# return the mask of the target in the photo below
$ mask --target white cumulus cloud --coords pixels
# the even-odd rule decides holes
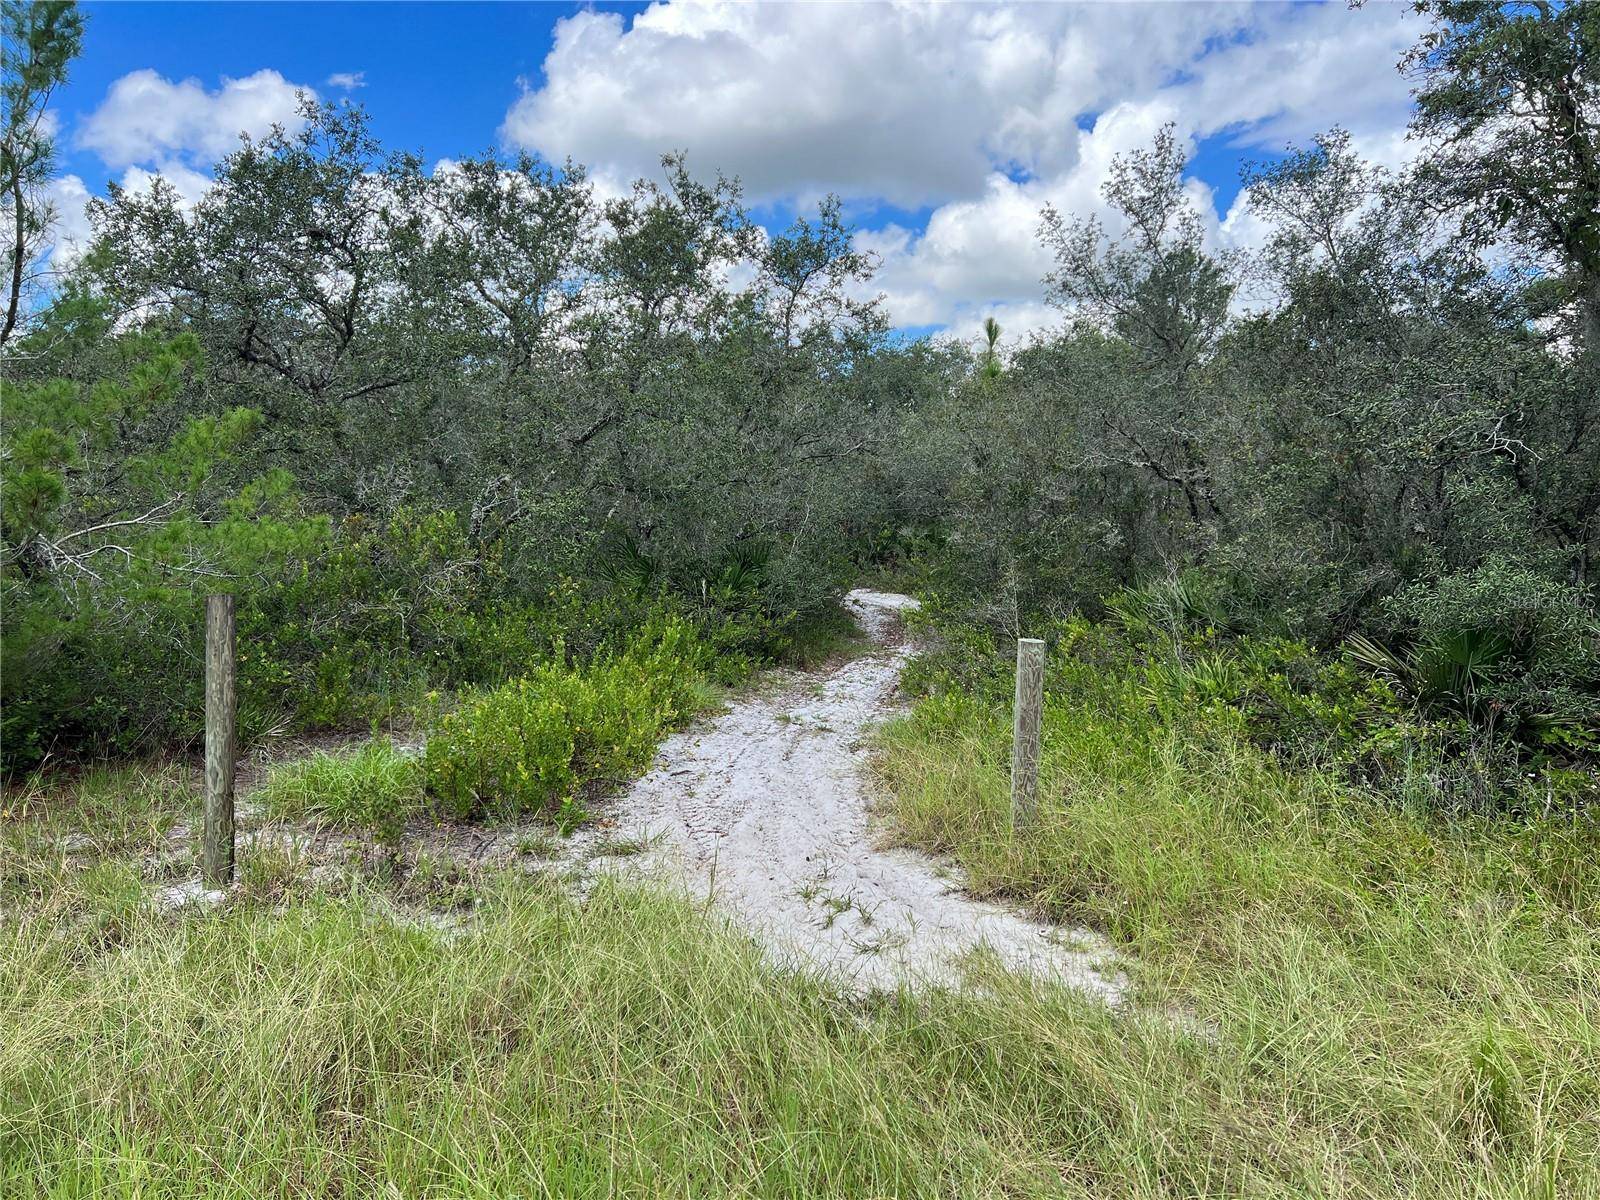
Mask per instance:
[[[661,152],[686,149],[693,169],[739,175],[753,199],[806,205],[828,190],[858,202],[886,202],[927,218],[865,232],[859,241],[883,262],[875,282],[896,325],[967,325],[993,312],[1016,333],[1058,320],[1042,302],[1041,278],[1051,264],[1037,237],[1040,209],[1047,203],[1066,213],[1105,213],[1100,191],[1114,155],[1145,146],[1167,120],[1193,145],[1214,137],[1231,149],[1280,149],[1339,123],[1351,131],[1357,148],[1390,164],[1404,158],[1409,94],[1394,64],[1421,30],[1401,6],[1163,5],[758,5],[694,0],[655,4],[629,22],[617,14],[585,11],[558,21],[542,84],[526,91],[507,113],[501,134],[509,143],[559,159],[569,156],[614,179],[653,173]],[[1263,233],[1237,203],[1219,220],[1209,186],[1193,180],[1191,190],[1219,246],[1254,245]]]
[[[738,174],[756,199],[803,196],[829,190],[913,206],[982,194],[989,171],[999,165],[1020,173],[1051,173],[1074,160],[1079,133],[1076,116],[1107,107],[1129,91],[1153,90],[1175,69],[1204,52],[1209,39],[1242,29],[1248,10],[1233,4],[1184,4],[1148,10],[1135,20],[1106,5],[758,5],[695,2],[654,5],[627,23],[618,13],[580,12],[558,22],[542,85],[525,93],[507,113],[501,134],[514,145],[629,175],[651,172],[662,152],[685,148],[699,168]]]
[[[298,92],[317,95],[312,89],[289,82],[276,70],[264,69],[239,79],[224,78],[216,90],[207,90],[198,80],[169,81],[153,70],[143,69],[124,75],[112,84],[100,106],[80,124],[75,139],[79,146],[93,151],[112,168],[183,160],[207,164],[234,149],[242,132],[261,137],[275,125],[297,130],[303,122],[298,111]]]
[[[891,317],[898,325],[976,327],[986,315],[997,315],[1009,337],[1059,322],[1059,314],[1043,302],[1042,278],[1051,266],[1050,255],[1038,239],[1041,210],[1049,204],[1065,214],[1095,214],[1108,219],[1100,189],[1115,155],[1148,146],[1161,127],[1178,115],[1168,101],[1156,100],[1141,104],[1123,104],[1100,116],[1092,129],[1081,138],[1079,155],[1071,166],[1048,177],[1018,181],[1001,172],[990,173],[982,196],[934,208],[921,234],[898,228],[861,235],[883,263],[873,285],[882,291]],[[1190,193],[1204,212],[1211,202],[1208,187],[1192,180]]]
[[[151,189],[156,178],[163,178],[176,191],[181,208],[186,210],[194,207],[211,187],[214,181],[210,175],[192,169],[180,163],[164,163],[153,171],[137,166],[128,168],[119,183],[124,190],[135,193],[146,192]]]
[[[79,259],[90,243],[91,231],[86,210],[90,195],[82,179],[77,174],[67,174],[50,180],[45,197],[53,215],[49,269],[53,271],[66,270]]]

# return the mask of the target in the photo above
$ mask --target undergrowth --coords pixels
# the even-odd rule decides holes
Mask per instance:
[[[0,933],[0,1193],[19,1198],[96,1195],[297,1197],[306,1195],[573,1196],[965,1196],[1098,1195],[1130,1166],[1156,1180],[1159,1164],[1139,1161],[1137,1127],[1107,1128],[1115,1102],[1087,1050],[1128,1039],[1155,1062],[1150,1026],[1136,1019],[1120,1034],[1112,1017],[1064,994],[1037,994],[1000,980],[985,995],[890,998],[863,1010],[812,978],[773,974],[753,945],[686,902],[602,882],[581,905],[551,883],[503,877],[486,890],[472,931],[457,939],[373,915],[364,903],[309,894],[177,919],[121,909],[114,943],[90,949],[68,930],[33,920]]]
[[[1307,1197],[1555,1200],[1595,1193],[1600,1182],[1600,887],[1593,868],[1600,839],[1571,807],[1492,819],[1357,791],[1342,773],[1285,763],[1220,712],[1152,707],[1140,677],[1059,654],[1052,664],[1039,820],[1020,832],[1007,820],[1005,676],[958,649],[920,667],[921,703],[883,736],[888,815],[901,840],[955,856],[977,890],[1108,931],[1123,948],[1133,999],[1118,1010],[970,961],[967,988],[853,1000],[824,980],[774,969],[750,942],[696,904],[603,879],[581,900],[550,877],[476,873],[429,860],[398,878],[371,864],[329,881],[284,851],[247,855],[239,887],[220,911],[158,911],[139,865],[193,809],[193,789],[169,775],[91,771],[72,789],[7,793],[11,822],[0,834],[0,1195],[197,1197],[330,1195]]]
[[[1016,830],[1009,815],[1009,679],[977,634],[954,630],[919,668],[920,703],[881,737],[886,818],[897,842],[954,857],[978,894],[1020,902],[1045,915],[1102,929],[1128,950],[1139,1005],[1211,1033],[1213,1044],[1188,1051],[1192,1080],[1124,1082],[1141,1096],[1153,1085],[1176,1089],[1162,1101],[1182,1110],[1181,1124],[1149,1130],[1175,1158],[1169,1190],[1129,1194],[1555,1197],[1600,1194],[1600,823],[1568,804],[1511,815],[1441,810],[1433,796],[1363,790],[1340,768],[1291,763],[1264,747],[1247,714],[1219,698],[1188,706],[1162,703],[1163,680],[1178,664],[1098,661],[1065,639],[1050,660],[1037,821]],[[1126,1059],[1108,1052],[1107,1074],[1126,1071]]]

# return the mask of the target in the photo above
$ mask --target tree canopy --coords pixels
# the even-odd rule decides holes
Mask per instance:
[[[1364,161],[1337,128],[1248,175],[1247,200],[1268,234],[1254,255],[1217,253],[1185,184],[1186,146],[1171,127],[1109,170],[1103,219],[1044,211],[1038,233],[1054,261],[1041,292],[1063,312],[1059,328],[1009,345],[991,320],[975,352],[955,339],[898,338],[870,291],[873,267],[833,198],[779,233],[752,220],[738,184],[675,154],[621,195],[599,197],[581,165],[489,153],[425,165],[379,144],[359,106],[304,101],[304,127],[241,142],[192,205],[162,180],[93,202],[94,244],[43,304],[10,295],[3,546],[8,754],[24,762],[65,741],[135,743],[172,732],[139,716],[171,674],[159,657],[123,649],[174,645],[201,588],[232,587],[274,643],[251,685],[258,703],[326,716],[401,660],[435,654],[446,678],[473,681],[569,598],[674,597],[742,614],[755,654],[865,571],[919,566],[930,586],[1013,631],[1038,614],[1109,613],[1127,590],[1184,583],[1188,611],[1229,630],[1296,639],[1412,680],[1413,693],[1526,756],[1593,750],[1597,715],[1596,564],[1600,538],[1600,269],[1597,5],[1437,3],[1431,30],[1401,66],[1416,79],[1415,165],[1393,172]],[[38,256],[49,216],[36,200],[51,163],[43,105],[81,43],[82,21],[70,5],[8,5],[4,187],[17,223],[11,275]],[[338,600],[349,612],[290,616]]]

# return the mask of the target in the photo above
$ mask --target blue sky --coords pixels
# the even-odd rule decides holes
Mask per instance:
[[[84,50],[57,105],[68,126],[96,109],[116,80],[137,69],[151,69],[173,81],[193,78],[214,89],[223,77],[242,78],[268,68],[329,95],[345,94],[325,83],[335,73],[363,73],[363,86],[349,93],[368,107],[377,132],[387,146],[419,150],[433,158],[460,155],[495,145],[499,125],[519,93],[518,79],[539,80],[557,19],[587,6],[630,14],[645,5],[477,3],[238,3],[86,3],[88,22]],[[69,137],[63,140],[64,168],[96,183],[113,175],[93,152],[74,148]]]
[[[1237,197],[1240,161],[1270,157],[1336,123],[1348,128],[1364,151],[1388,163],[1403,159],[1408,97],[1394,63],[1420,30],[1401,5],[1186,3],[991,6],[732,4],[705,1],[654,5],[481,3],[90,3],[84,53],[58,98],[63,240],[82,235],[81,200],[114,179],[135,187],[153,171],[168,175],[190,197],[202,193],[211,165],[241,130],[292,118],[295,88],[360,101],[387,147],[420,151],[429,162],[500,146],[586,162],[602,188],[620,188],[671,149],[687,149],[694,168],[740,175],[759,219],[778,226],[828,192],[838,193],[882,266],[876,284],[895,323],[908,330],[971,327],[993,312],[1013,331],[1049,323],[1038,280],[1047,266],[1034,234],[1040,206],[1095,212],[1108,163],[1171,120],[1193,148],[1192,188],[1219,244],[1249,246],[1261,233]]]

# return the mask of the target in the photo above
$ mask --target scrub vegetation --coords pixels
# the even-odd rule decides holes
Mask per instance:
[[[1340,129],[1246,172],[1246,197],[1267,238],[1251,256],[1216,253],[1184,182],[1188,146],[1169,128],[1109,170],[1103,220],[1041,212],[1058,327],[1019,342],[990,320],[971,342],[894,334],[838,199],[773,232],[753,220],[737,182],[679,154],[621,196],[600,196],[580,165],[482,154],[435,167],[376,140],[359,105],[305,103],[303,127],[239,143],[192,205],[161,179],[93,201],[91,244],[65,269],[51,256],[52,98],[94,23],[69,2],[6,3],[0,190],[8,241],[0,308],[0,773],[0,1192],[7,1196],[760,1195],[1567,1197],[1600,1192],[1600,5],[1422,0],[1429,31],[1400,66],[1415,83],[1415,163],[1396,172],[1365,161]],[[949,857],[975,892],[1109,937],[1132,983],[1119,1007],[968,961],[966,986],[860,996],[772,962],[715,908],[614,878],[567,878],[559,847],[651,762],[658,744],[767,668],[817,669],[861,647],[839,598],[862,581],[919,595],[907,709],[876,741],[882,838]],[[243,749],[271,760],[249,784],[263,821],[357,847],[330,867],[285,838],[252,842],[233,890],[213,908],[172,887],[192,878],[204,596],[235,595]],[[1040,815],[1024,829],[1008,820],[1010,658],[1017,635],[1049,643]],[[459,862],[441,847],[513,826],[528,864]]]
[[[1600,1186],[1600,1045],[1595,978],[1600,956],[1600,825],[1565,802],[1495,815],[1438,812],[1431,780],[1400,779],[1391,793],[1355,786],[1338,766],[1290,766],[1268,741],[1304,737],[1301,713],[1287,721],[1268,698],[1208,698],[1216,676],[1252,669],[1238,654],[1197,651],[1195,638],[1150,640],[1079,622],[1061,628],[1049,661],[1038,820],[1020,831],[1010,823],[1007,769],[1010,673],[990,643],[947,640],[917,665],[921,703],[882,734],[880,765],[897,842],[955,858],[975,892],[1105,931],[1128,950],[1142,1006],[1170,1014],[1206,1073],[1223,1071],[1235,1092],[1194,1094],[1215,1147],[1237,1137],[1265,1156],[1207,1194],[1252,1194],[1251,1170],[1277,1181],[1268,1194],[1579,1196]],[[1338,709],[1339,695],[1324,697],[1314,720]]]

